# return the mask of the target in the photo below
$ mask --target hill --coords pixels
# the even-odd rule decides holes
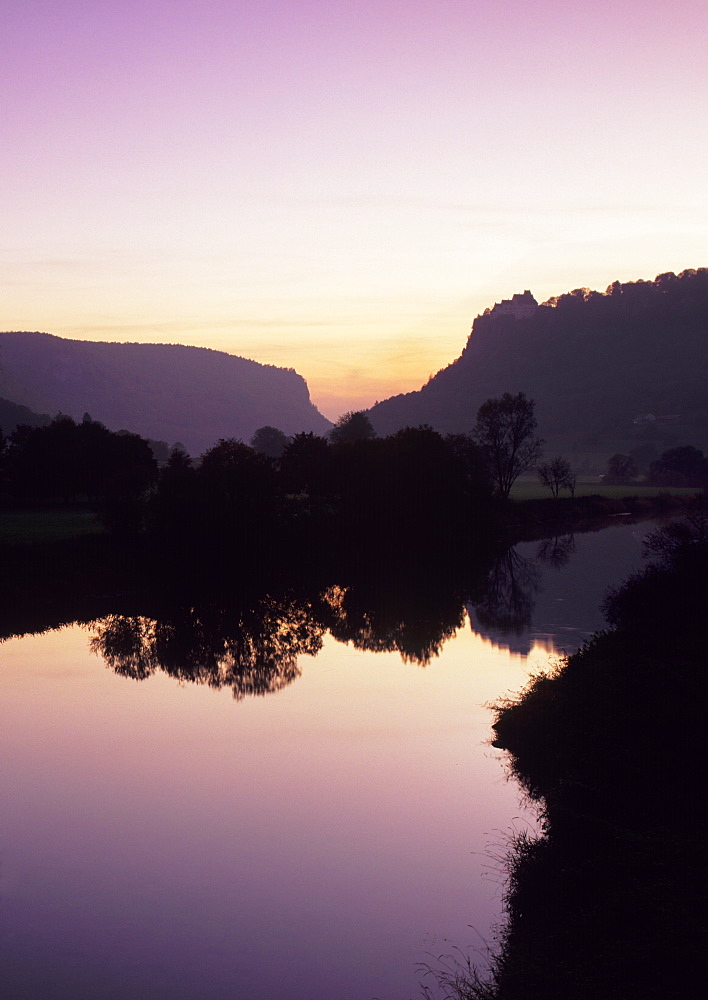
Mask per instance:
[[[0,429],[7,438],[13,432],[18,425],[23,425],[35,427],[48,425],[51,419],[49,415],[36,413],[27,407],[0,397]]]
[[[579,288],[539,305],[529,291],[514,296],[477,317],[462,355],[419,390],[377,403],[368,413],[378,434],[389,434],[403,426],[427,423],[443,432],[467,432],[473,427],[479,406],[490,397],[522,391],[535,400],[540,433],[553,449],[581,449],[612,452],[655,442],[659,451],[676,443],[690,443],[705,449],[708,438],[708,408],[704,384],[708,358],[708,268],[660,275],[653,281],[615,282],[603,293]]]
[[[212,349],[172,345],[73,341],[41,332],[0,332],[0,395],[36,410],[55,414],[60,411],[80,420],[86,411],[113,430],[126,429],[152,439],[183,443],[192,454],[199,454],[221,437],[235,437],[248,441],[258,426],[273,425],[290,434],[306,430],[326,434],[331,424],[311,403],[306,381],[293,370],[269,366]]]

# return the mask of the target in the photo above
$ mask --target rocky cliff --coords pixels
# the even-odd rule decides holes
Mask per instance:
[[[705,390],[705,374],[708,363],[708,269],[703,268],[625,284],[616,282],[603,293],[580,288],[538,306],[529,291],[495,306],[477,318],[461,356],[431,379],[421,390],[379,402],[368,413],[378,434],[388,434],[403,426],[427,423],[444,432],[470,432],[480,405],[488,398],[522,391],[535,400],[540,434],[555,448],[618,449],[645,440],[668,446],[674,440],[704,448],[708,440],[708,407]]]
[[[60,411],[80,420],[86,411],[113,430],[124,429],[170,443],[180,441],[196,456],[222,437],[237,437],[247,442],[259,426],[274,425],[288,434],[307,431],[325,434],[331,425],[310,401],[307,383],[296,371],[269,366],[214,350],[176,345],[90,342],[64,339],[42,332],[0,332],[0,396],[53,416]]]

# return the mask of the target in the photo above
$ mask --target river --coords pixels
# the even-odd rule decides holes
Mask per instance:
[[[419,995],[424,966],[451,952],[482,960],[502,914],[503,876],[500,860],[510,833],[535,825],[535,816],[506,772],[503,755],[490,746],[491,703],[518,689],[562,652],[571,652],[603,622],[598,608],[604,592],[642,564],[642,538],[653,525],[619,524],[600,532],[520,545],[490,571],[490,589],[482,601],[471,596],[428,646],[405,620],[382,631],[367,612],[353,626],[345,594],[334,587],[325,597],[334,625],[312,627],[294,607],[270,609],[268,641],[245,626],[208,653],[218,674],[180,670],[176,624],[166,632],[154,620],[111,618],[6,640],[0,647],[0,994],[6,999],[176,1000],[408,1000]],[[254,671],[233,685],[233,658],[245,656],[248,643]],[[258,670],[267,645],[269,662],[266,680]],[[201,622],[200,655],[208,659]],[[194,666],[194,636],[188,657]]]

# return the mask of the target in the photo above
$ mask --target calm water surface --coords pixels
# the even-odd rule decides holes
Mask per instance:
[[[502,878],[496,861],[510,832],[535,823],[514,782],[507,781],[502,755],[489,746],[491,713],[485,705],[518,688],[558,650],[570,651],[603,622],[597,607],[605,589],[641,564],[641,540],[648,526],[619,525],[600,533],[559,540],[539,553],[540,542],[518,546],[508,566],[497,567],[491,598],[468,607],[462,625],[427,666],[405,661],[398,652],[369,653],[326,637],[319,655],[298,657],[299,676],[268,696],[234,699],[231,690],[180,682],[159,670],[142,682],[118,675],[89,646],[102,623],[9,640],[0,646],[0,995],[8,999],[183,998],[190,1000],[405,1000],[419,995],[419,964],[456,948],[481,955],[501,915]]]

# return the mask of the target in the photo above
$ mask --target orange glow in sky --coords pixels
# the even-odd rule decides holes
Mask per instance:
[[[329,417],[418,386],[462,351],[474,315],[503,298],[529,287],[539,301],[582,285],[602,290],[615,278],[624,281],[706,264],[706,8],[702,0],[594,0],[411,2],[320,0],[120,0],[89,4],[81,0],[5,0],[0,65],[4,135],[0,177],[2,287],[0,330],[37,330],[83,339],[196,344],[299,370],[308,381],[313,399]]]

